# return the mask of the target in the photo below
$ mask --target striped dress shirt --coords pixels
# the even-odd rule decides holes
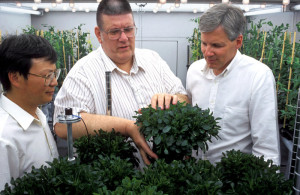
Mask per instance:
[[[136,115],[135,111],[150,104],[152,96],[157,93],[180,94],[187,94],[180,79],[175,76],[167,64],[156,52],[146,49],[135,49],[134,62],[129,74],[117,67],[114,63],[104,52],[101,46],[97,49],[78,61],[70,71],[65,79],[63,84],[56,97],[55,102],[54,125],[57,121],[57,115],[64,113],[65,108],[69,107],[73,108],[73,113],[83,112],[106,115],[106,90],[105,71],[111,71],[112,114],[112,116],[122,117],[127,119],[134,120],[133,116]]]

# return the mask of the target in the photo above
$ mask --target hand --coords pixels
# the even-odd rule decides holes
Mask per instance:
[[[178,100],[178,96],[177,95],[165,94],[156,94],[152,96],[151,103],[152,108],[156,109],[158,105],[158,107],[162,108],[160,109],[169,109],[170,107],[171,102],[173,104],[177,104]]]
[[[151,164],[150,160],[147,158],[147,154],[151,157],[155,159],[158,159],[158,157],[150,148],[145,140],[144,136],[139,132],[139,128],[134,123],[134,121],[132,121],[132,123],[128,126],[127,127],[125,131],[127,135],[131,137],[131,138],[135,143],[140,152],[140,153],[145,164],[147,165]]]

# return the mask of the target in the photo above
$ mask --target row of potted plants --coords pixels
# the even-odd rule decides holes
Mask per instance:
[[[31,173],[26,173],[24,177],[11,180],[11,187],[7,183],[4,189],[0,194],[88,194],[100,195],[105,194],[176,194],[283,194],[292,194],[292,180],[286,180],[282,174],[278,173],[279,167],[273,164],[271,160],[265,161],[263,157],[256,157],[250,154],[245,154],[238,151],[227,151],[221,161],[214,166],[207,160],[197,160],[191,157],[192,150],[201,147],[205,150],[209,150],[205,144],[213,137],[217,137],[219,129],[218,123],[208,111],[192,106],[179,103],[171,106],[170,110],[155,110],[150,107],[142,109],[142,114],[137,114],[137,124],[142,125],[141,131],[153,144],[159,158],[141,171],[135,168],[138,161],[133,154],[135,150],[127,139],[114,131],[108,133],[101,130],[97,131],[95,136],[87,135],[76,140],[74,144],[78,155],[75,161],[69,161],[65,158],[56,159],[47,166],[36,169],[34,168]],[[202,123],[190,121],[195,118]]]

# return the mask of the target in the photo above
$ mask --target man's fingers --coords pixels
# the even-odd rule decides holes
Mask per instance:
[[[147,155],[148,154],[151,158],[156,159],[158,159],[158,157],[150,148],[146,143],[147,142],[142,142],[140,146],[138,146],[140,153],[145,164],[149,165],[151,163],[148,158]]]
[[[164,100],[165,98],[164,105],[165,103],[165,108],[168,109],[170,108],[170,104],[172,100],[172,95],[166,94],[165,93],[165,97]]]
[[[150,165],[151,163],[147,157],[146,153],[142,150],[140,150],[140,153],[143,160],[146,165]]]
[[[151,107],[155,109],[156,109],[158,99],[158,95],[157,94],[155,95],[151,98]]]
[[[163,94],[156,94],[152,97],[151,102],[151,104],[152,108],[157,109],[157,107],[160,107],[162,109],[168,109],[170,108],[170,104],[177,104],[178,100],[178,96],[177,95]]]
[[[158,105],[158,107],[161,107],[159,108],[164,109],[165,95],[163,94],[159,94],[158,97],[157,101]]]
[[[178,96],[177,95],[173,95],[172,98],[172,103],[173,105],[177,104],[178,100]]]

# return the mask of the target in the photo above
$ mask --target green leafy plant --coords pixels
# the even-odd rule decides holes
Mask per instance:
[[[81,164],[79,158],[71,162],[65,158],[61,159],[56,159],[47,166],[43,166],[38,169],[33,168],[32,173],[26,173],[22,178],[12,179],[11,186],[6,185],[4,190],[0,192],[1,195],[22,194],[79,194],[92,194],[96,195],[101,194],[127,194],[142,194],[146,195],[151,194],[157,195],[164,194],[267,194],[292,194],[292,180],[285,180],[282,174],[277,173],[278,167],[273,165],[271,161],[264,161],[264,157],[256,157],[250,154],[246,154],[233,150],[227,152],[215,168],[208,160],[197,160],[193,158],[177,161],[175,160],[170,163],[166,163],[164,159],[159,159],[149,166],[145,168],[143,172],[134,169],[133,164],[127,159],[122,159],[113,155],[107,156],[102,156],[88,164]]]
[[[138,173],[137,178],[143,181],[142,184],[156,186],[158,190],[163,192],[167,194],[216,194],[220,191],[222,184],[218,178],[218,174],[215,170],[215,167],[207,161],[200,160],[196,163],[196,159],[193,159],[177,161],[175,160],[170,163],[166,163],[163,159],[159,159],[148,167],[144,169],[144,173]]]
[[[201,32],[200,32],[198,27],[199,25],[199,18],[195,18],[195,19],[190,20],[196,23],[197,27],[195,27],[193,31],[193,35],[192,36],[187,38],[189,43],[191,52],[192,52],[191,59],[192,62],[196,61],[202,58],[201,45]]]
[[[71,162],[64,158],[62,159],[55,159],[53,162],[49,163],[49,167],[43,166],[38,169],[33,168],[31,172],[26,174],[22,177],[11,181],[11,186],[6,185],[4,190],[1,193],[1,195],[14,194],[33,194],[31,195],[40,194],[76,194],[81,195],[85,194],[89,195],[101,188],[105,187],[110,190],[114,190],[117,186],[121,185],[122,181],[125,177],[132,177],[136,173],[132,163],[127,159],[121,159],[112,155],[111,156],[101,157],[90,164],[80,164],[79,158]]]
[[[108,190],[114,190],[119,186],[122,184],[122,180],[127,177],[132,178],[135,173],[138,170],[135,170],[133,165],[129,160],[129,158],[125,159],[120,159],[122,158],[113,155],[109,155],[111,156],[100,157],[100,159],[93,162],[92,167],[93,167],[93,171],[97,173],[101,179],[101,181]]]
[[[226,152],[226,154],[223,153],[224,157],[222,157],[221,162],[218,162],[216,166],[217,171],[221,173],[220,178],[223,184],[222,191],[227,194],[279,194],[290,194],[292,190],[292,180],[286,180],[282,173],[277,173],[279,167],[273,164],[274,163],[270,160],[265,161],[263,156],[261,157],[257,157],[251,154],[246,154],[239,151],[232,150]]]
[[[133,164],[137,166],[140,161],[132,154],[138,151],[130,144],[133,141],[127,141],[126,138],[119,133],[115,132],[113,128],[111,132],[107,132],[100,129],[101,130],[95,131],[95,135],[91,136],[91,135],[81,137],[74,142],[74,146],[78,155],[78,156],[82,163],[91,163],[96,160],[103,156],[110,156],[112,155],[120,157],[122,159],[128,159]]]
[[[43,166],[38,169],[33,168],[33,169],[30,173],[26,173],[23,177],[11,180],[11,187],[6,184],[5,189],[1,193],[1,195],[16,194],[14,195],[23,194],[28,194],[33,195],[38,194],[42,195],[51,194],[90,194],[96,191],[100,187],[104,186],[102,180],[104,176],[97,173],[93,169],[90,165],[84,165],[80,164],[78,160],[71,162],[64,158],[65,159],[54,159],[54,162],[49,163],[49,167]]]
[[[63,69],[60,78],[58,82],[60,87],[67,74],[76,62],[81,58],[85,56],[93,50],[92,45],[90,39],[90,32],[82,32],[82,26],[85,24],[80,24],[79,26],[74,28],[70,30],[66,30],[60,31],[61,30],[56,30],[54,26],[50,26],[45,24],[42,26],[48,29],[44,31],[36,29],[32,26],[28,26],[22,30],[24,34],[34,34],[43,37],[48,40],[55,50],[57,54],[58,59],[56,63],[57,68]]]
[[[205,152],[208,148],[207,142],[211,141],[212,137],[218,138],[218,132],[220,128],[217,123],[218,117],[216,120],[207,108],[207,110],[203,110],[197,106],[191,106],[193,105],[178,102],[177,104],[171,105],[169,109],[165,110],[157,109],[153,109],[150,104],[149,107],[140,109],[142,114],[135,116],[137,125],[140,126],[140,132],[146,136],[146,140],[153,142],[153,150],[160,158],[164,158],[168,163],[174,160],[182,160],[186,156],[191,156],[193,148],[195,151],[199,148]]]
[[[157,191],[157,187],[156,186],[146,185],[142,185],[142,180],[139,180],[135,178],[131,179],[128,177],[127,177],[122,180],[122,185],[117,187],[115,190],[108,190],[107,187],[102,187],[104,188],[99,189],[97,193],[94,193],[94,195],[100,195],[104,194],[109,195],[152,195],[161,195],[165,194],[161,191]]]

